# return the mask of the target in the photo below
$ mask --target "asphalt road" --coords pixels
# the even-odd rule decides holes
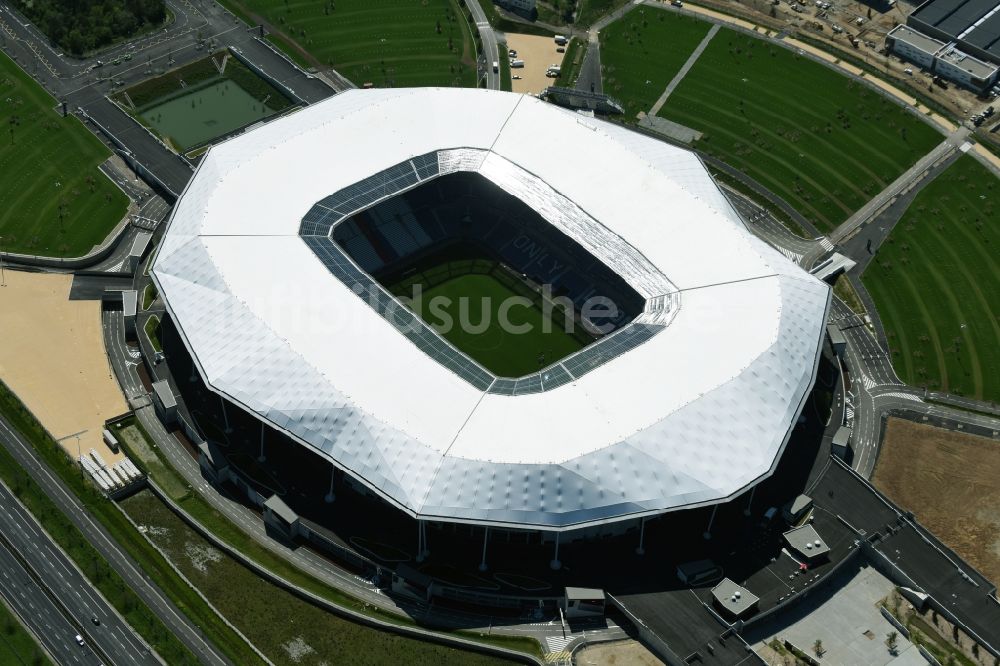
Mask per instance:
[[[205,664],[229,664],[224,656],[206,639],[202,633],[165,595],[149,578],[131,557],[127,555],[55,475],[37,458],[33,449],[11,426],[4,418],[0,416],[0,444],[6,448],[57,506],[77,527],[96,550],[119,574],[149,608],[163,621],[167,628]]]
[[[100,663],[105,659],[114,665],[157,664],[161,661],[76,567],[69,558],[53,541],[5,485],[0,485],[0,565],[5,583],[2,592],[11,604],[18,604],[20,616],[30,623],[40,640],[44,637],[46,647],[62,663]],[[84,636],[86,645],[82,647],[74,641],[77,634]],[[100,625],[92,623],[93,616],[99,619]]]
[[[482,40],[484,53],[486,80],[487,88],[493,90],[499,90],[501,78],[499,71],[494,72],[492,64],[499,61],[500,57],[497,37],[485,14],[479,0],[465,0],[472,14],[473,20]]]
[[[138,233],[149,231],[133,224],[122,234],[117,246],[108,257],[93,267],[94,270],[100,270],[108,272],[120,272],[125,268],[124,264],[130,252],[134,239]],[[150,220],[161,221],[170,212],[170,206],[159,195],[148,195],[139,211],[138,215]]]
[[[100,658],[88,644],[82,647],[75,642],[77,630],[54,604],[47,593],[40,587],[23,567],[17,557],[4,546],[0,545],[0,594],[48,654],[59,664],[79,664],[96,666],[102,663]]]
[[[264,71],[289,89],[307,105],[331,96],[336,91],[320,79],[304,72],[256,38],[256,32],[212,0],[165,0],[175,19],[170,26],[89,58],[77,59],[65,56],[19,14],[6,5],[0,5],[0,47],[59,101],[66,101],[68,109],[90,122],[94,130],[100,128],[117,138],[116,148],[144,178],[149,178],[173,196],[180,194],[192,174],[192,167],[187,161],[168,150],[163,144],[106,98],[108,94],[226,47],[236,47]],[[99,59],[104,65],[96,66]]]
[[[875,328],[835,296],[828,321],[843,331],[847,344],[843,362],[850,375],[851,385],[847,393],[846,422],[853,429],[852,442],[854,453],[852,467],[866,479],[874,472],[880,448],[883,415],[894,410],[909,410],[929,416],[1000,431],[1000,419],[929,403],[923,399],[923,390],[903,384],[894,371],[890,356],[878,340]],[[739,195],[725,189],[727,197],[745,220],[750,231],[770,244],[794,261],[803,264],[811,261],[831,249],[827,239],[807,240],[793,235],[763,209]],[[873,245],[877,247],[892,228],[892,224],[870,225],[862,227],[865,234],[877,234]],[[974,402],[967,404],[959,399],[953,403],[959,407],[991,411],[990,406]],[[951,157],[931,167],[928,176],[938,175],[950,162]],[[861,240],[854,242],[852,246],[856,252]],[[902,214],[892,206],[896,219]]]

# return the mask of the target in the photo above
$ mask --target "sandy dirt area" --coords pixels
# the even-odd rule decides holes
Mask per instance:
[[[103,442],[102,431],[105,420],[126,412],[128,407],[117,382],[112,375],[103,344],[100,305],[98,301],[68,301],[72,277],[68,275],[52,275],[5,270],[6,286],[0,288],[0,340],[0,377],[19,397],[73,458],[77,458],[77,438],[69,436],[79,432],[80,448],[84,454],[94,448],[109,465],[123,456],[112,452]]]
[[[555,51],[558,47],[551,37],[506,33],[507,49],[518,51],[517,59],[524,60],[524,68],[511,68],[513,92],[535,94],[539,93],[547,87],[554,84],[555,79],[546,77],[545,73],[549,66],[554,64],[560,65],[565,54]],[[520,80],[515,80],[512,76],[521,76]]]
[[[708,18],[738,26],[753,31],[760,30],[762,34],[770,36],[772,32],[749,21],[703,7],[691,4],[685,4],[685,9],[690,12],[702,15]]]
[[[1000,475],[1000,442],[987,438],[916,423],[892,417],[888,422],[881,453],[873,479],[875,485],[903,508],[913,512],[918,521],[992,581],[1000,581],[1000,486],[996,483]]]
[[[637,641],[633,640],[623,640],[583,647],[576,655],[574,661],[579,666],[660,666],[664,663]]]

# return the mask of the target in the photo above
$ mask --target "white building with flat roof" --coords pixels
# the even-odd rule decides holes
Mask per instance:
[[[903,59],[946,79],[977,91],[983,91],[997,81],[1000,70],[997,65],[977,58],[963,51],[953,42],[946,42],[924,34],[907,25],[898,25],[889,32],[886,38],[887,45],[891,51]]]

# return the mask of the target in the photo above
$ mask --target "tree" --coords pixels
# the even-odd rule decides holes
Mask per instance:
[[[817,639],[813,645],[813,650],[816,655],[821,658],[824,653],[823,643],[821,639]]]
[[[19,116],[15,115],[11,115],[8,121],[11,145],[15,144],[14,137],[14,130],[16,126],[20,124]]]
[[[898,644],[898,635],[896,631],[889,631],[886,636],[885,644],[891,654],[895,655],[897,650]]]

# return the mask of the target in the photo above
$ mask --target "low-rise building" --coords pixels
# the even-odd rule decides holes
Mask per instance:
[[[829,558],[830,548],[820,536],[811,523],[788,531],[783,534],[784,539],[789,549],[793,551],[799,558],[809,564],[823,561]]]
[[[566,618],[599,617],[604,617],[606,600],[604,591],[599,589],[566,587],[563,605],[563,610]]]
[[[1000,67],[991,62],[980,59],[962,50],[956,42],[948,42],[927,35],[907,25],[898,25],[886,35],[887,48],[900,57],[921,67],[943,78],[978,92],[984,91],[996,82],[1000,73]]]
[[[851,442],[852,433],[852,429],[846,426],[840,426],[834,435],[832,441],[832,453],[848,463],[853,456],[853,450]]]
[[[178,403],[174,394],[167,380],[162,380],[152,384],[152,399],[158,415],[163,423],[167,424],[171,424],[176,420]]]
[[[713,604],[725,620],[744,619],[755,613],[758,607],[759,598],[748,590],[728,578],[724,578],[721,582],[712,589]]]

